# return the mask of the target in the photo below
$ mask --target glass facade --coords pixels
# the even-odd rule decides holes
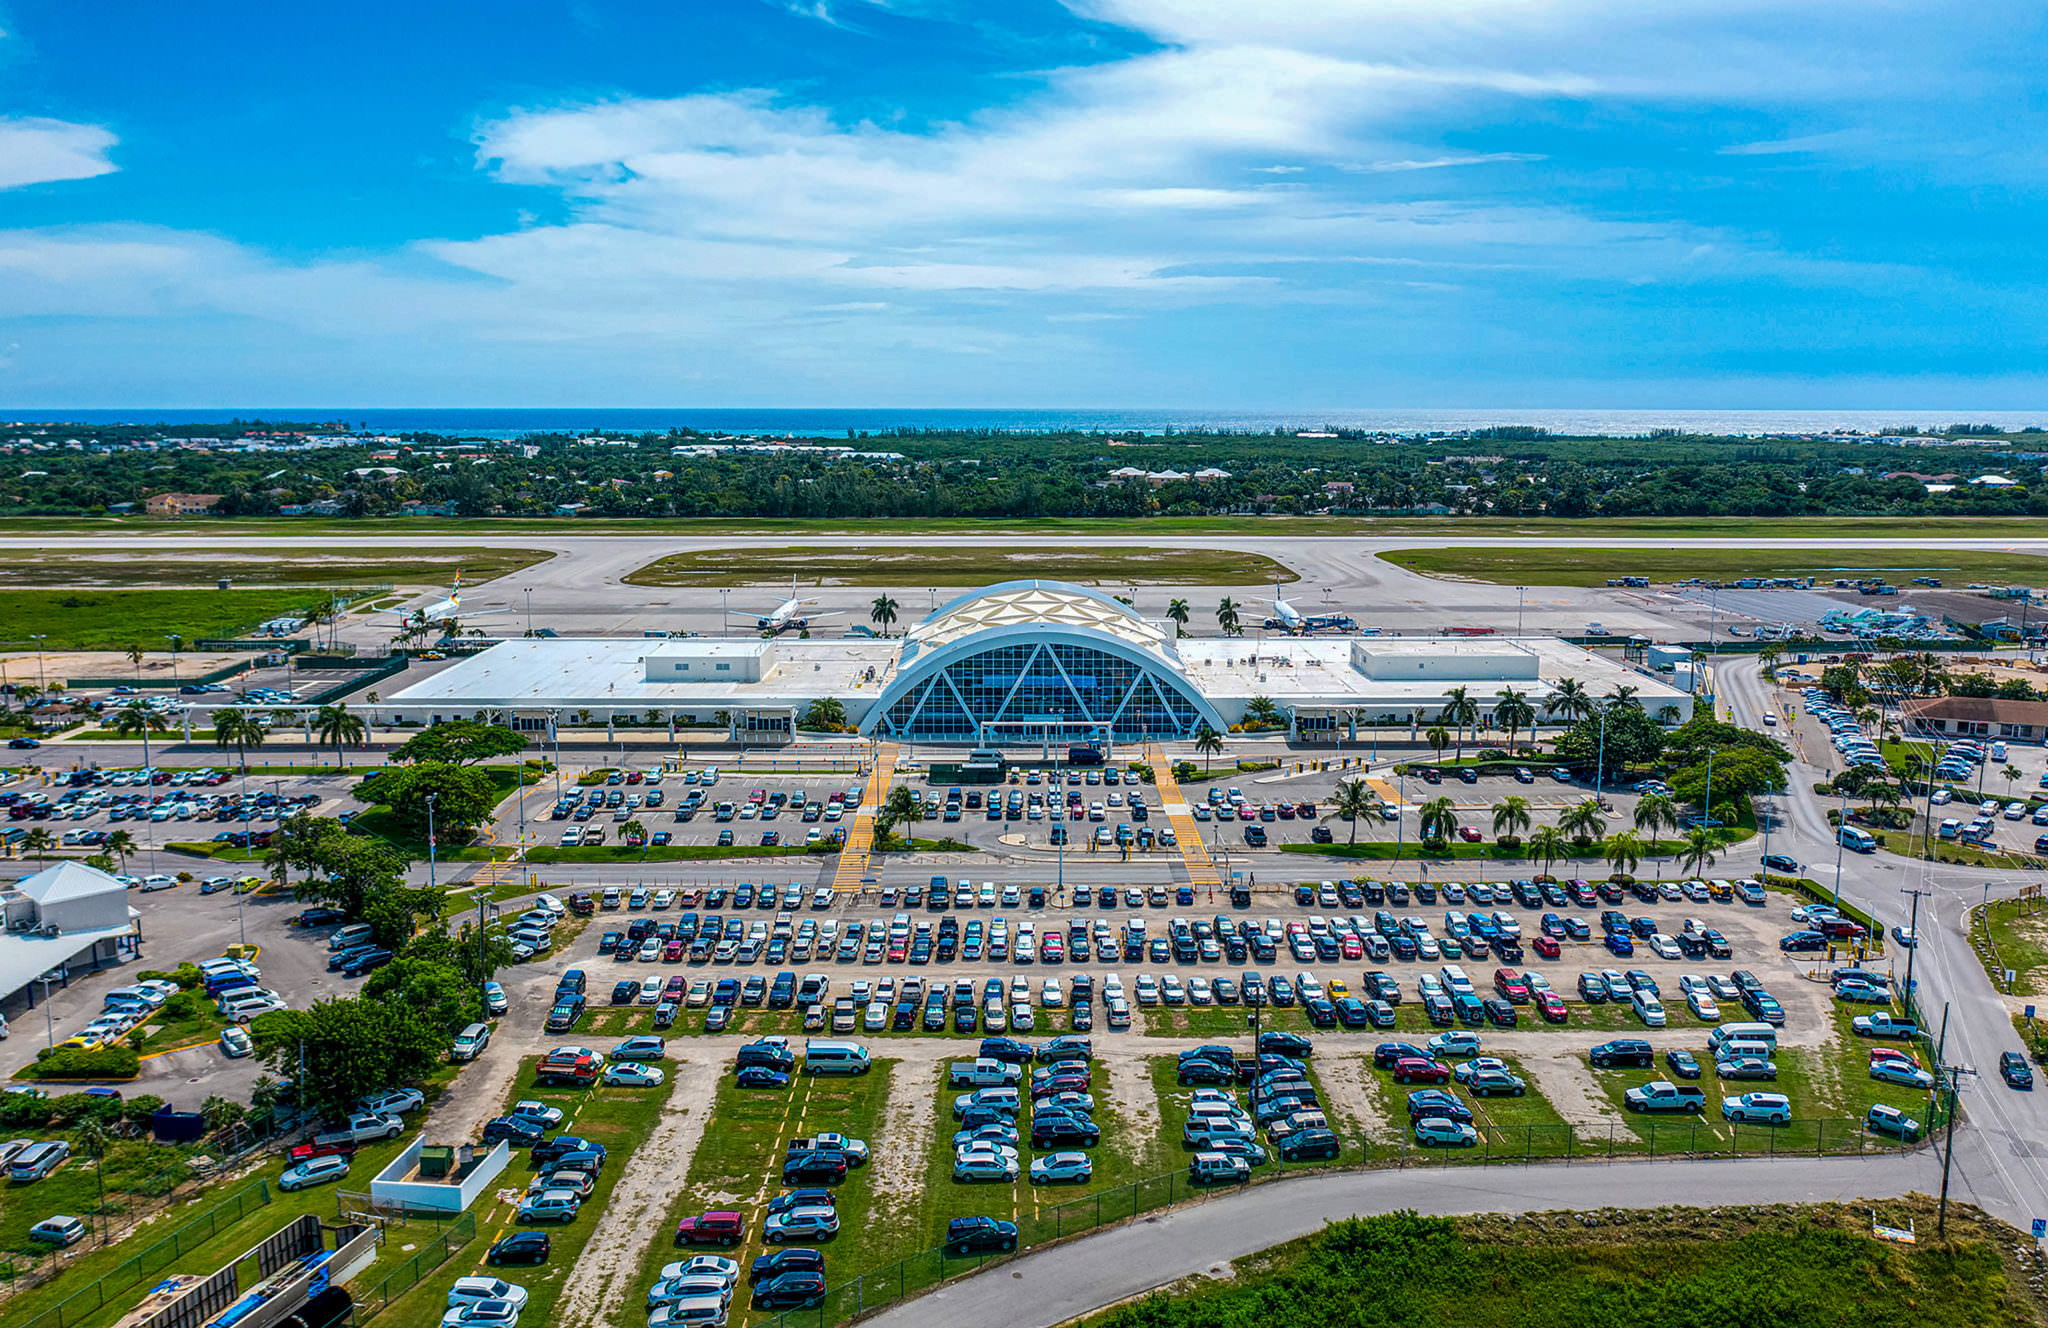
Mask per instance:
[[[889,702],[873,728],[877,735],[914,741],[974,741],[1024,738],[1062,740],[1107,737],[1118,742],[1190,737],[1201,724],[1201,710],[1180,680],[1169,674],[1088,646],[1067,642],[1021,642],[992,647],[951,661]]]

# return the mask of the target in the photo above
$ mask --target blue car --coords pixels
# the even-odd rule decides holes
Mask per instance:
[[[791,1078],[788,1074],[760,1065],[751,1065],[739,1068],[736,1078],[736,1085],[741,1088],[783,1088],[790,1084]]]
[[[1032,1184],[1086,1183],[1092,1175],[1092,1164],[1088,1154],[1075,1151],[1062,1151],[1034,1158],[1030,1166],[1029,1177]]]
[[[1417,1120],[1430,1117],[1441,1118],[1468,1124],[1472,1119],[1471,1111],[1456,1096],[1442,1090],[1429,1089],[1412,1092],[1408,1095],[1407,1103],[1411,1118]]]
[[[1635,946],[1632,938],[1625,932],[1611,932],[1605,938],[1605,944],[1611,953],[1619,957],[1629,957],[1633,955]]]
[[[1442,1117],[1426,1117],[1415,1120],[1413,1128],[1416,1144],[1425,1147],[1472,1147],[1478,1144],[1478,1135],[1473,1126],[1467,1123]]]

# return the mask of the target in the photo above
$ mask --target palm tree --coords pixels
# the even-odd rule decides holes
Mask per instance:
[[[1538,829],[1531,835],[1526,850],[1531,858],[1540,858],[1544,865],[1543,875],[1549,876],[1551,864],[1560,858],[1569,856],[1570,846],[1565,837],[1557,828],[1546,826]]]
[[[1596,705],[1584,685],[1575,678],[1567,677],[1559,680],[1544,702],[1546,711],[1563,716],[1574,722],[1594,712]]]
[[[1660,707],[1656,717],[1659,723],[1668,727],[1678,724],[1680,716],[1679,707],[1674,704],[1667,704]]]
[[[246,775],[246,750],[251,747],[260,747],[268,737],[269,730],[239,708],[227,707],[214,712],[215,742],[217,747],[223,749],[232,747],[237,751],[239,764]]]
[[[125,830],[114,830],[108,836],[103,846],[104,851],[116,860],[118,870],[125,872],[126,860],[129,855],[139,850],[139,846],[133,836]]]
[[[1605,854],[1606,860],[1616,871],[1633,875],[1645,851],[1645,847],[1640,837],[1632,831],[1620,831],[1607,841]]]
[[[1205,722],[1201,721],[1194,735],[1193,742],[1196,750],[1205,756],[1205,772],[1210,769],[1213,756],[1222,752],[1224,745],[1221,735]]]
[[[168,727],[168,721],[162,713],[138,702],[119,707],[107,726],[116,736],[126,738],[140,737],[144,747],[144,767],[153,765],[148,736],[153,732],[164,732]]]
[[[1445,844],[1456,830],[1457,820],[1455,809],[1449,797],[1439,796],[1421,804],[1418,815],[1418,829],[1424,841]]]
[[[1245,713],[1245,723],[1247,727],[1274,727],[1283,719],[1279,707],[1268,697],[1260,695],[1252,698],[1247,703]]]
[[[34,683],[25,683],[14,686],[14,698],[26,710],[30,704],[41,697],[44,693],[44,688]]]
[[[367,735],[367,728],[362,719],[349,711],[345,704],[322,705],[314,716],[313,727],[321,745],[334,745],[337,755],[337,769],[345,766],[344,746],[363,745]]]
[[[643,858],[645,858],[649,844],[649,839],[645,825],[637,819],[630,819],[620,827],[621,837],[629,844],[637,835],[641,845]]]
[[[885,593],[875,597],[871,604],[870,618],[882,627],[884,636],[888,633],[888,628],[896,621],[900,605],[897,600]]]
[[[2011,797],[2011,785],[2020,778],[2023,772],[2013,764],[2008,764],[2003,767],[2001,774],[2008,784],[2008,797]]]
[[[1440,723],[1429,728],[1424,735],[1424,739],[1435,751],[1437,759],[1440,763],[1442,750],[1450,744],[1451,738],[1449,733]]]
[[[131,644],[126,649],[125,653],[131,664],[135,668],[137,681],[141,682],[141,665],[146,653],[138,644]]]
[[[1528,830],[1533,823],[1528,800],[1520,795],[1510,795],[1492,807],[1492,821],[1493,831],[1497,839],[1515,839]]]
[[[30,828],[20,842],[25,854],[41,854],[47,852],[56,846],[55,838],[46,826],[37,825]]]
[[[1185,633],[1191,614],[1191,606],[1185,598],[1172,598],[1165,614],[1176,626],[1176,637]]]
[[[1382,800],[1363,779],[1341,780],[1335,787],[1329,809],[1320,819],[1324,821],[1340,818],[1350,823],[1349,843],[1355,844],[1358,819],[1374,814]]]
[[[1453,727],[1457,736],[1457,759],[1462,760],[1462,745],[1467,727],[1477,723],[1479,712],[1477,703],[1470,697],[1467,686],[1449,688],[1439,722]]]
[[[1717,856],[1716,852],[1719,842],[1715,835],[1705,827],[1698,827],[1689,832],[1685,838],[1685,847],[1681,856],[1689,875],[1698,876],[1712,866]]]
[[[916,823],[922,813],[922,802],[910,787],[900,785],[893,788],[877,812],[875,823],[875,837],[878,844],[886,843],[896,825]]]
[[[1508,734],[1508,751],[1513,752],[1515,735],[1524,728],[1533,727],[1536,712],[1524,693],[1519,693],[1510,687],[1504,687],[1498,694],[1494,710],[1495,725]]]
[[[1605,815],[1598,802],[1588,798],[1569,807],[1559,817],[1558,826],[1561,831],[1572,836],[1576,843],[1582,847],[1603,835],[1606,827]]]
[[[1676,830],[1681,824],[1680,814],[1676,803],[1668,796],[1660,794],[1646,794],[1638,802],[1633,815],[1633,823],[1637,831],[1648,831],[1651,850],[1655,851],[1659,831],[1666,828]]]
[[[1775,641],[1764,644],[1759,648],[1758,655],[1762,676],[1768,679],[1774,678],[1777,664],[1784,652],[1783,644]]]
[[[1239,605],[1231,598],[1226,596],[1220,600],[1216,610],[1216,617],[1220,628],[1226,636],[1240,635]]]
[[[1617,684],[1611,692],[1607,703],[1610,710],[1617,710],[1627,705],[1641,710],[1641,703],[1637,698],[1639,687],[1627,684]]]
[[[93,1161],[99,1190],[99,1205],[95,1216],[104,1217],[105,1210],[104,1157],[111,1141],[108,1132],[98,1119],[88,1118],[80,1122],[75,1131],[75,1139],[80,1152]]]

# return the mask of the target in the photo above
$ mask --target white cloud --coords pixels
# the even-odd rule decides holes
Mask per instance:
[[[1859,130],[1842,130],[1803,136],[1730,145],[1719,148],[1719,155],[1736,156],[1772,156],[1822,153],[1867,144],[1871,136]]]
[[[90,178],[118,170],[105,154],[118,142],[116,136],[102,127],[34,117],[0,117],[0,190],[34,184]]]
[[[1366,163],[1352,169],[1370,173],[1392,173],[1434,170],[1487,164],[1540,162],[1548,159],[1546,154],[1519,152],[1498,152],[1494,153],[1444,156],[1424,159],[1389,160]]]

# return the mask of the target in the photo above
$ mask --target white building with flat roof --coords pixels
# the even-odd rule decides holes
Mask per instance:
[[[894,641],[864,638],[519,639],[498,644],[379,703],[378,713],[427,724],[483,714],[523,729],[548,731],[561,722],[725,722],[736,735],[789,735],[814,700],[835,699],[862,734],[926,743],[1186,740],[1205,726],[1224,732],[1242,720],[1255,698],[1271,699],[1301,737],[1339,739],[1366,727],[1433,723],[1457,688],[1477,704],[1485,723],[1505,688],[1526,699],[1546,725],[1545,698],[1569,678],[1598,700],[1629,691],[1652,715],[1691,716],[1691,695],[1612,659],[1553,638],[1268,637],[1263,639],[1178,637],[1171,622],[1149,620],[1100,591],[1059,582],[1017,580],[968,593],[941,607]]]

